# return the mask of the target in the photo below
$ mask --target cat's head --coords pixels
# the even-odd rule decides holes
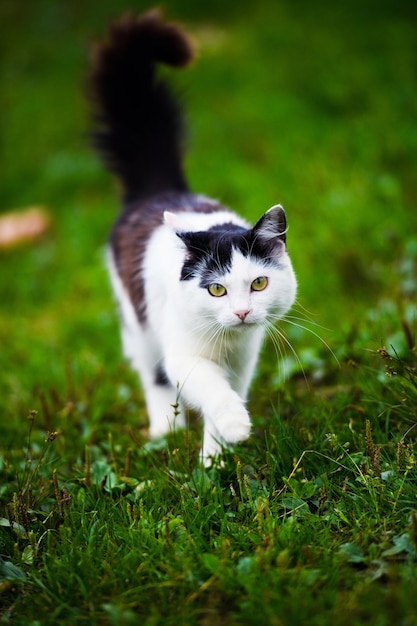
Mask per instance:
[[[246,228],[231,221],[213,225],[206,230],[188,230],[185,221],[181,230],[181,215],[167,213],[164,220],[172,226],[183,243],[185,254],[180,280],[184,283],[190,307],[208,323],[217,321],[222,327],[239,329],[262,324],[267,320],[273,320],[284,315],[294,302],[296,293],[296,280],[286,248],[286,222],[285,213],[281,205],[276,205],[264,214],[253,228]]]

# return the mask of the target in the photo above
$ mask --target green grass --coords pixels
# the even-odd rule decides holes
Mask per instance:
[[[103,263],[104,243],[117,210],[117,189],[86,147],[87,109],[82,97],[89,40],[103,32],[106,21],[130,5],[123,0],[94,3],[41,0],[31,3],[2,0],[1,9],[2,124],[0,205],[2,212],[39,204],[50,210],[54,225],[45,237],[31,245],[0,252],[0,624],[226,624],[414,626],[417,622],[417,515],[416,484],[417,362],[415,349],[417,270],[417,106],[415,29],[417,14],[413,3],[358,2],[331,4],[319,1],[167,3],[169,16],[185,21],[199,45],[199,62],[177,79],[189,108],[190,144],[187,167],[193,188],[224,200],[252,221],[279,200],[285,206],[290,224],[289,245],[301,288],[294,313],[309,330],[283,325],[305,371],[290,351],[279,361],[272,346],[266,345],[249,401],[255,428],[249,441],[224,454],[224,466],[203,470],[198,463],[200,425],[150,444],[146,437],[146,413],[140,385],[120,356],[118,322]]]

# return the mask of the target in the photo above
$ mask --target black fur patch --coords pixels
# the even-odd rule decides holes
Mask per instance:
[[[200,276],[200,286],[205,288],[218,277],[225,274],[231,270],[233,250],[237,250],[245,257],[249,256],[266,266],[279,266],[279,254],[284,244],[279,238],[267,239],[259,237],[256,228],[246,229],[232,223],[227,223],[214,226],[206,231],[177,233],[187,247],[187,257],[183,265],[181,276],[181,281],[190,280]]]
[[[155,377],[154,381],[156,385],[161,386],[170,386],[170,383],[167,377],[166,373],[164,369],[160,364],[156,369],[155,373]]]

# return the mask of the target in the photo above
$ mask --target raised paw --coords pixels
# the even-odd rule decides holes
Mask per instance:
[[[234,443],[245,440],[249,437],[251,429],[251,424],[249,415],[246,409],[243,405],[236,406],[234,402],[233,406],[226,406],[216,415],[215,424],[218,432],[226,443]]]

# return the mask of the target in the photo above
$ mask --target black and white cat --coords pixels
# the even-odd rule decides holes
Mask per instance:
[[[119,304],[124,352],[140,375],[145,393],[152,437],[158,437],[185,423],[184,407],[198,410],[204,421],[203,461],[207,463],[226,445],[244,440],[250,435],[251,423],[245,404],[262,342],[267,328],[287,312],[296,298],[296,280],[286,248],[286,222],[284,210],[279,204],[268,210],[253,227],[240,217],[214,200],[190,192],[183,171],[182,159],[184,138],[181,110],[165,79],[161,78],[156,65],[185,66],[194,55],[187,37],[177,25],[164,23],[155,10],[140,17],[127,16],[110,26],[108,40],[95,46],[89,83],[97,127],[92,139],[108,167],[120,180],[123,187],[123,210],[111,232],[108,262],[113,287]]]

